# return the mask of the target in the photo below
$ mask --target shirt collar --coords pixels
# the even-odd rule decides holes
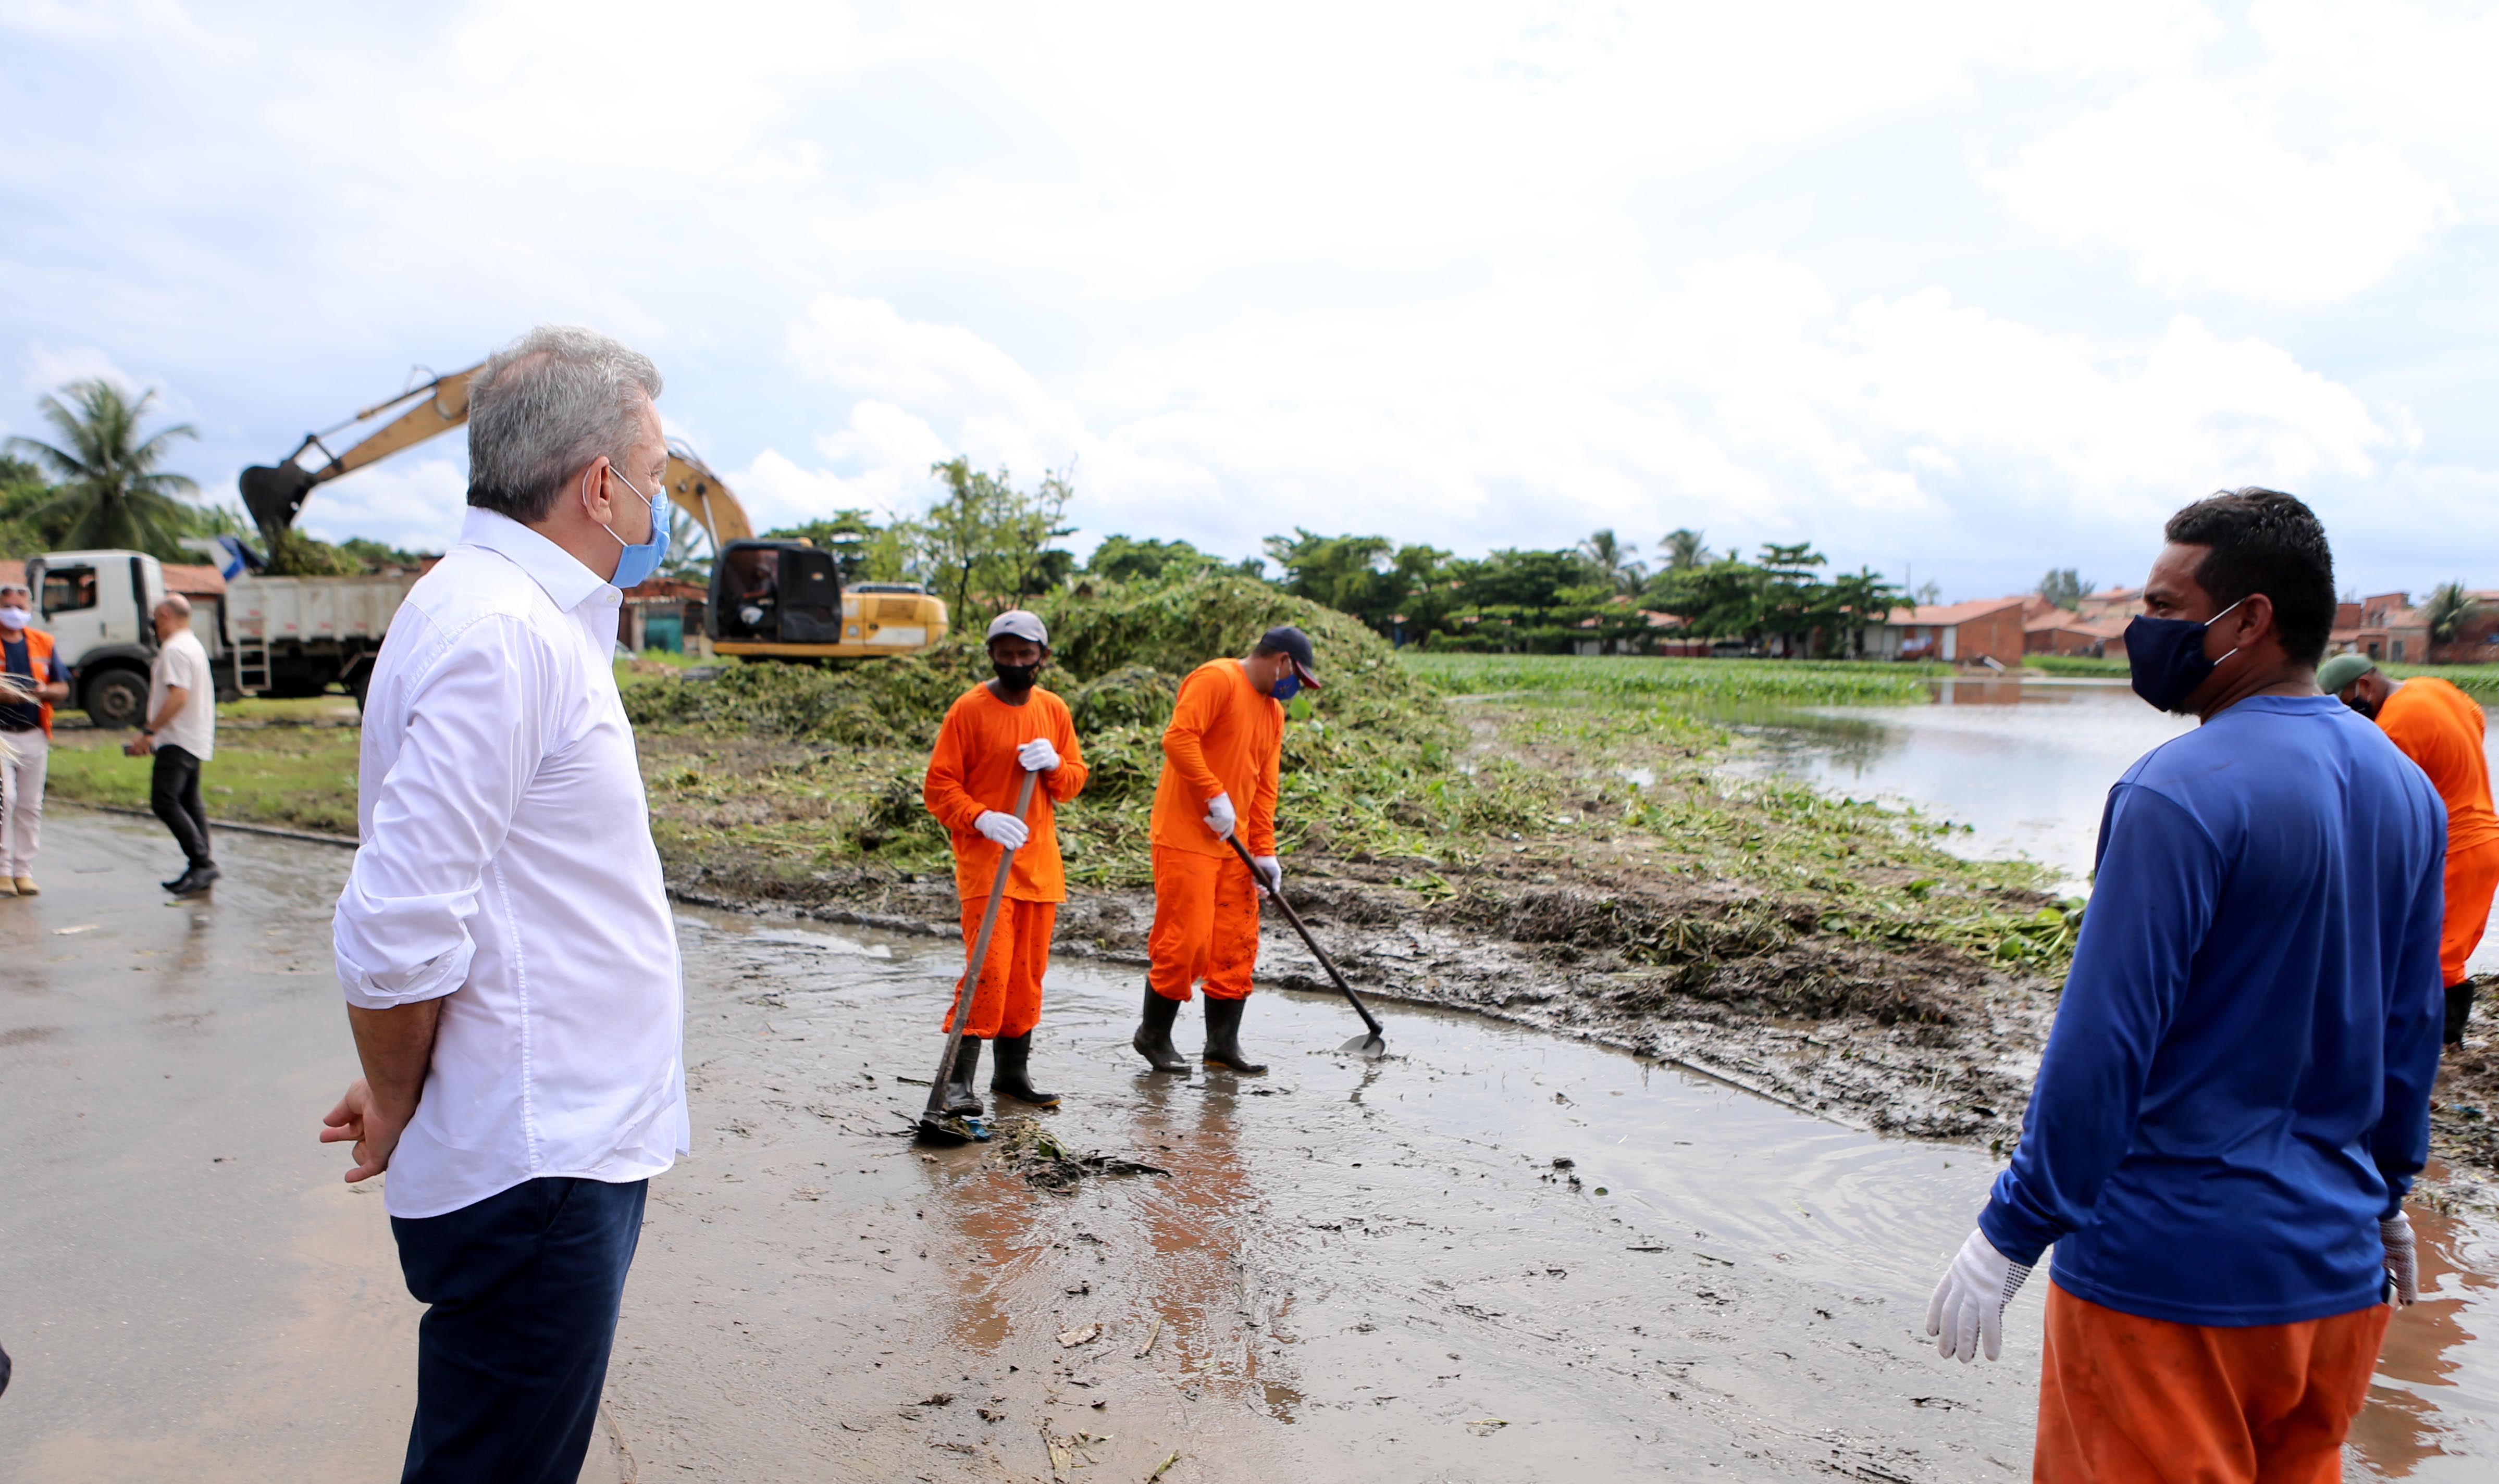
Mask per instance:
[[[560,610],[568,612],[602,593],[610,603],[621,599],[621,593],[543,534],[501,513],[473,506],[467,508],[459,542],[488,549],[510,560],[544,590]]]

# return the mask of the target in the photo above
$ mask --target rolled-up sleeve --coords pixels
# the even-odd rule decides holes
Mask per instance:
[[[478,910],[485,876],[546,753],[550,687],[562,674],[545,643],[517,619],[490,615],[447,638],[436,638],[382,701],[396,720],[399,743],[381,780],[363,779],[370,800],[363,839],[333,919],[337,972],[349,1004],[368,1009],[387,1009],[451,994],[466,982],[475,948],[470,924]]]

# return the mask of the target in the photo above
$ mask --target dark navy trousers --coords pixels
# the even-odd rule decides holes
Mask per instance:
[[[625,1283],[642,1223],[648,1180],[615,1184],[583,1178],[552,1178],[530,1180],[471,1206],[434,1217],[391,1220],[408,1290],[429,1307],[419,1326],[418,1398],[402,1484],[573,1484],[582,1467],[595,1425]]]

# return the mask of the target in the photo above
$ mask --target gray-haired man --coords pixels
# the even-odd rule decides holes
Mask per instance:
[[[687,1147],[679,961],[634,748],[610,667],[622,593],[655,567],[666,544],[659,374],[647,358],[588,330],[541,327],[487,362],[471,382],[469,511],[458,545],[409,592],[377,657],[367,698],[360,774],[360,848],[334,919],[336,959],[364,1073],[326,1118],[323,1142],[355,1141],[350,1182],[389,1171],[385,1199],[410,1293],[431,1307],[420,1327],[419,1394],[403,1481],[573,1481],[589,1443],[648,1182]]]

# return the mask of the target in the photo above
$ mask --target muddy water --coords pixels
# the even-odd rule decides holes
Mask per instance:
[[[1728,1477],[2018,1478],[2026,1474],[2036,1374],[2039,1290],[2016,1303],[2002,1366],[1941,1363],[1919,1335],[1927,1287],[1964,1233],[1994,1171],[1972,1150],[1872,1138],[1630,1056],[1468,1017],[1393,1007],[1390,1061],[1373,1064],[1326,1053],[1352,1026],[1330,999],[1262,991],[1250,1022],[1272,1075],[1150,1079],[1124,1045],[1139,992],[1133,976],[1059,964],[1036,1070],[1070,1100],[1044,1119],[1062,1142],[1160,1165],[1169,1176],[1090,1180],[1070,1196],[1036,1190],[982,1145],[928,1155],[892,1137],[926,1095],[893,1074],[924,1077],[956,951],[929,941],[808,932],[716,916],[686,919],[698,1151],[656,1189],[610,1402],[645,1476],[755,1477],[806,1468],[829,1477],[1047,1477],[1049,1436],[1076,1441],[1113,1476],[1140,1477],[1177,1450],[1177,1478],[1610,1479],[1675,1473]],[[2451,1275],[2441,1227],[2436,1301],[2401,1317],[2364,1440],[2377,1469],[2425,1479],[2485,1477],[2499,1395],[2483,1353],[2492,1299]]]

